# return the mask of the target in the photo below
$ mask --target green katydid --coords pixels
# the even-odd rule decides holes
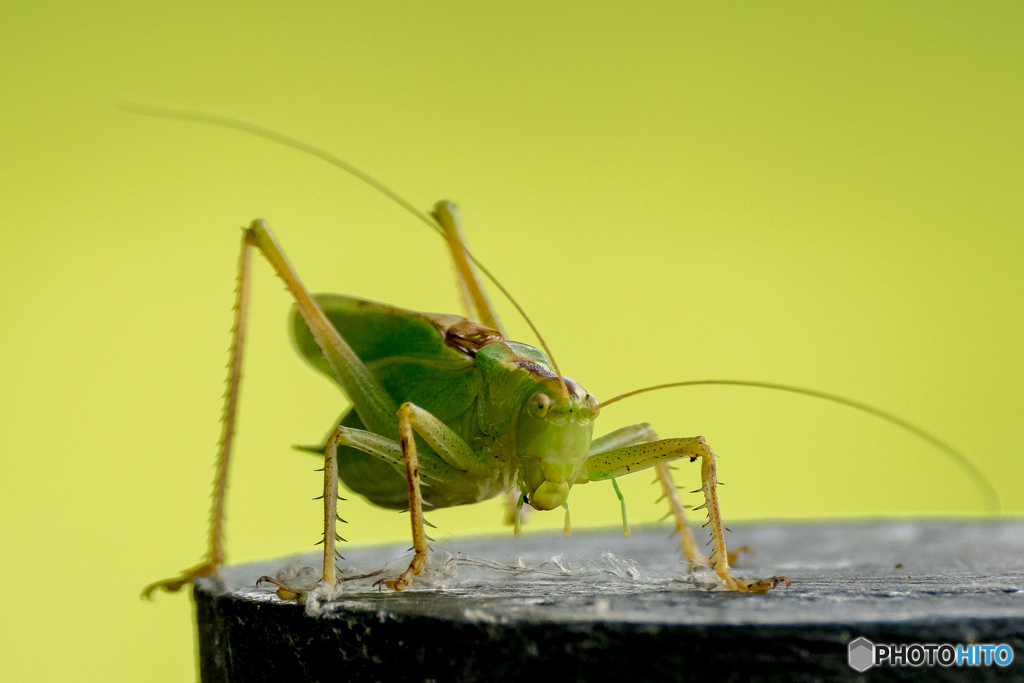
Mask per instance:
[[[339,480],[374,504],[410,512],[414,557],[402,575],[383,582],[397,592],[407,588],[426,563],[428,547],[422,509],[468,504],[510,493],[517,536],[520,510],[526,502],[537,511],[566,507],[572,485],[610,479],[621,501],[615,477],[654,467],[690,567],[712,567],[726,589],[760,593],[789,580],[780,576],[751,580],[733,577],[718,503],[715,454],[702,437],[660,439],[646,422],[593,438],[594,421],[603,407],[629,396],[657,389],[702,384],[728,384],[790,391],[841,403],[894,423],[927,440],[961,464],[985,489],[990,505],[998,506],[992,487],[961,453],[923,430],[881,410],[842,397],[786,385],[728,380],[678,382],[632,391],[601,403],[561,372],[538,333],[543,350],[508,339],[478,277],[478,270],[488,276],[537,332],[514,300],[468,251],[454,204],[439,201],[427,217],[381,184],[329,154],[258,126],[204,114],[124,105],[128,109],[145,114],[202,121],[245,130],[316,155],[372,184],[440,233],[447,242],[467,317],[421,313],[345,296],[309,295],[264,221],[255,220],[243,234],[230,365],[207,557],[203,562],[174,579],[152,584],[143,593],[149,597],[158,587],[173,592],[201,576],[215,575],[224,562],[222,521],[245,338],[252,249],[261,251],[296,300],[293,333],[298,350],[315,368],[336,382],[353,404],[318,450],[324,457],[324,554],[322,583],[331,587],[337,583],[335,542]],[[701,461],[701,482],[713,545],[713,555],[705,557],[694,541],[667,464],[683,457]],[[296,592],[280,585],[279,596],[300,597]],[[629,533],[623,506],[623,530]]]

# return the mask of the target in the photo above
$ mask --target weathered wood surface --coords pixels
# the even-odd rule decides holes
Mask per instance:
[[[343,595],[311,617],[303,606],[279,601],[271,589],[255,589],[256,577],[281,571],[291,559],[231,567],[224,574],[226,593],[207,581],[195,589],[203,681],[540,680],[553,683],[580,681],[763,680],[862,680],[888,678],[923,680],[1006,680],[1024,677],[1024,522],[887,521],[883,522],[737,525],[728,541],[755,547],[756,556],[742,555],[736,573],[748,576],[787,575],[794,583],[764,595],[737,595],[718,590],[710,574],[689,575],[678,561],[666,528],[640,530],[627,539],[615,532],[487,538],[471,538],[435,543],[427,575],[405,594],[378,592],[372,585],[377,576],[349,582]],[[1009,643],[1017,654],[1011,667],[870,669],[864,678],[847,665],[847,643],[860,635],[877,642]],[[404,547],[346,548],[344,567],[352,575],[388,567],[388,576],[399,573],[409,559]],[[291,566],[318,566],[320,560],[310,554]]]

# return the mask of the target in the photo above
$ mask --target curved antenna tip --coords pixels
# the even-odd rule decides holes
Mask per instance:
[[[858,401],[826,392],[778,383],[738,380],[712,379],[714,380],[696,380],[668,383],[646,387],[621,394],[599,404],[599,409],[629,397],[662,389],[696,386],[735,386],[759,388],[794,393],[832,402],[866,413],[895,425],[917,436],[942,452],[955,463],[959,465],[978,486],[985,502],[986,515],[995,516],[1001,514],[1001,505],[998,493],[986,476],[960,451],[931,433],[912,423],[891,413]]]

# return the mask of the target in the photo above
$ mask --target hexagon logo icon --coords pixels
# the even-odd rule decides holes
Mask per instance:
[[[863,637],[859,637],[849,643],[848,658],[849,666],[859,672],[863,672],[872,667],[874,663],[874,644],[870,641]]]

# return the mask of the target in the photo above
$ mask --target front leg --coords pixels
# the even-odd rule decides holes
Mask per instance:
[[[714,549],[712,560],[717,573],[727,589],[742,592],[765,592],[780,583],[791,583],[787,578],[778,576],[754,581],[739,579],[731,575],[722,522],[717,499],[717,478],[715,468],[715,455],[702,436],[688,438],[662,440],[614,449],[592,454],[585,462],[584,471],[575,483],[581,483],[624,475],[684,457],[688,457],[692,463],[700,457],[702,485]]]
[[[709,568],[711,564],[694,537],[693,531],[686,519],[683,505],[679,498],[668,463],[660,463],[655,466],[658,481],[661,485],[664,499],[668,502],[669,512],[674,518],[677,533],[680,537],[679,549],[683,554],[691,571]],[[658,436],[649,423],[641,423],[616,430],[591,442],[590,456],[624,447],[658,441]]]
[[[379,582],[399,592],[411,584],[413,576],[420,573],[425,564],[429,548],[424,528],[422,486],[443,482],[453,471],[465,473],[479,463],[479,457],[459,435],[430,413],[407,401],[397,412],[399,429],[398,441],[365,430],[355,429],[338,424],[323,447],[302,448],[315,452],[325,450],[324,570],[322,583],[333,586],[337,581],[333,560],[335,555],[332,539],[337,538],[334,527],[337,516],[335,504],[337,485],[337,447],[344,446],[357,449],[405,471],[408,484],[409,506],[415,555],[408,569],[396,579]],[[419,459],[413,433],[419,434],[430,448],[422,464]],[[301,592],[283,587],[287,591],[302,599]],[[269,582],[282,587],[279,583],[266,577]]]
[[[399,434],[403,457],[406,467],[409,495],[409,507],[413,542],[414,556],[409,566],[397,579],[384,581],[386,586],[397,592],[406,589],[412,582],[412,576],[420,574],[426,562],[428,549],[423,526],[422,497],[420,486],[419,467],[411,420],[412,412],[410,403],[405,403],[398,409],[399,425]]]
[[[410,517],[412,533],[414,556],[409,566],[397,579],[384,581],[386,586],[396,591],[402,591],[412,583],[413,576],[420,574],[426,562],[428,549],[422,509],[423,500],[420,488],[419,464],[414,436],[414,431],[422,437],[426,442],[446,463],[463,472],[471,470],[478,461],[477,455],[459,435],[430,413],[407,401],[398,409],[399,435],[408,484]]]

